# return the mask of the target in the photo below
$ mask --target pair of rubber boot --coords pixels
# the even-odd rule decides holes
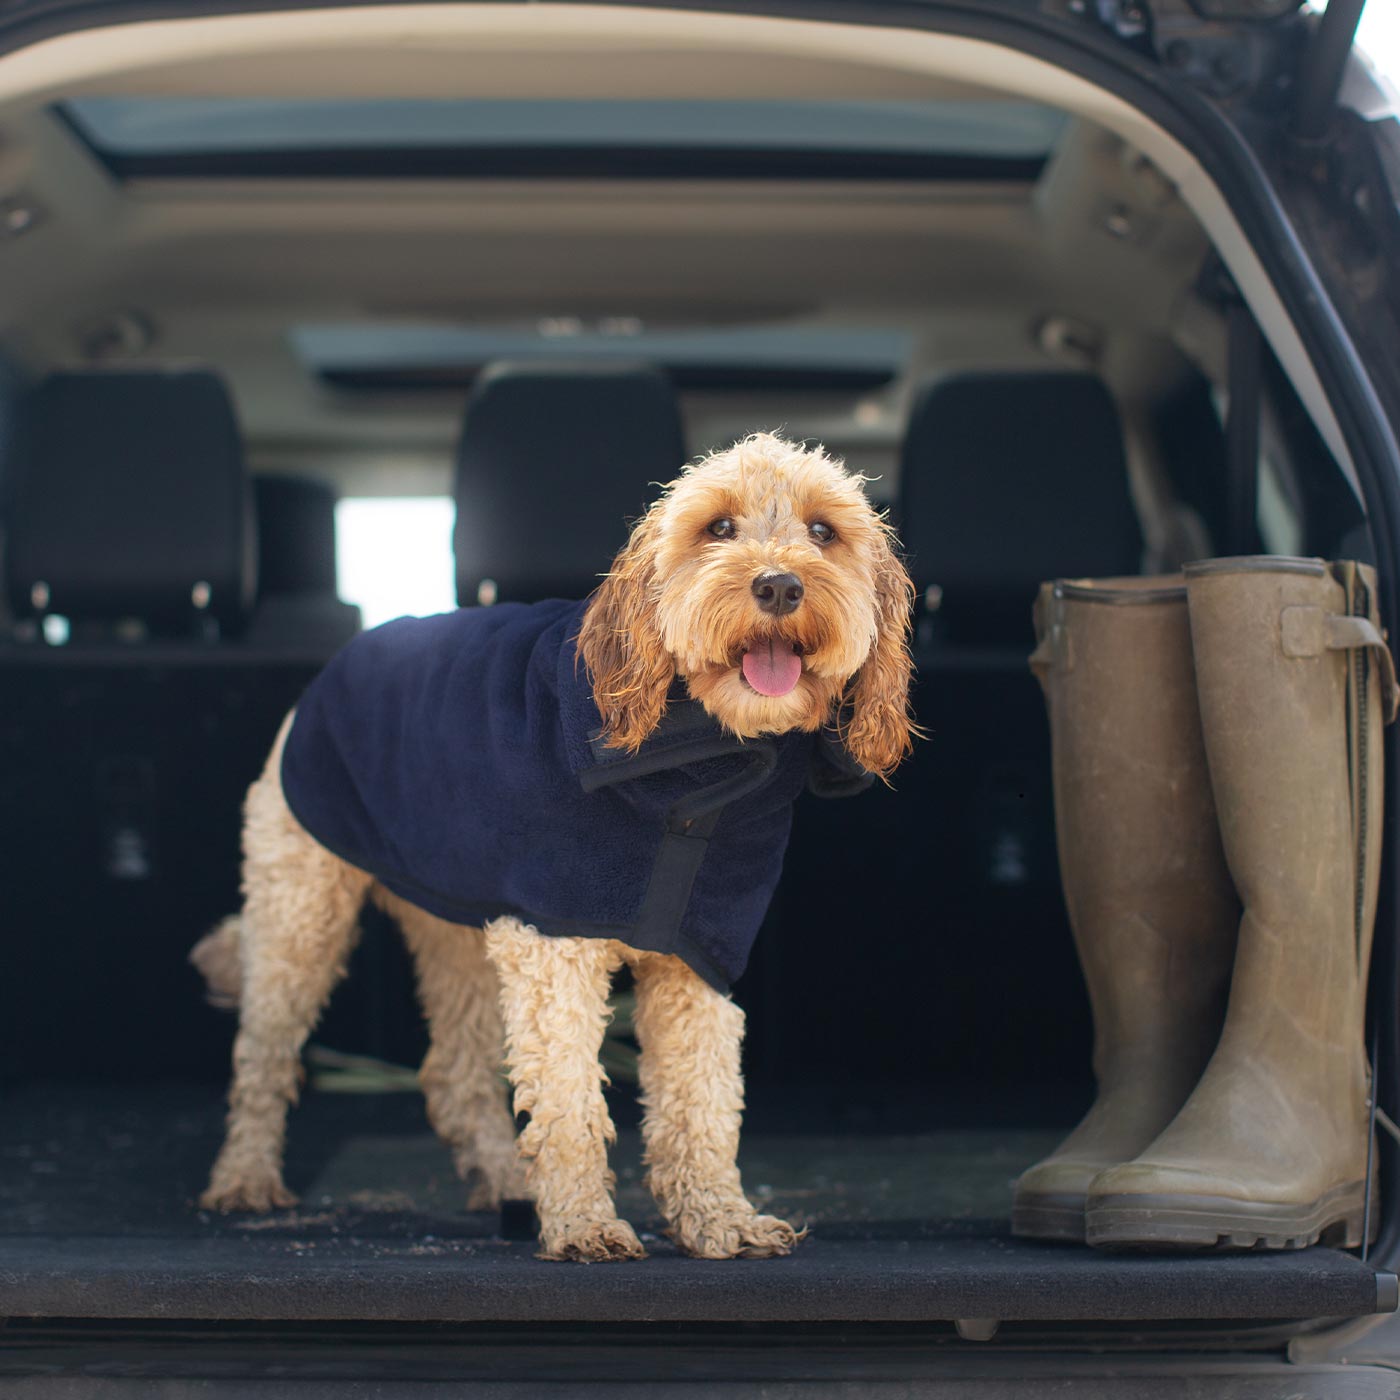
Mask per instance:
[[[1068,1140],[1017,1182],[1012,1225],[1018,1235],[1116,1247],[1302,1247],[1319,1240],[1353,1247],[1363,1240],[1370,1156],[1370,1073],[1364,1041],[1365,992],[1376,899],[1382,804],[1382,730],[1397,704],[1394,668],[1379,625],[1373,570],[1354,563],[1264,556],[1203,561],[1165,578],[1058,582],[1041,588],[1033,666],[1046,693],[1051,725],[1057,835],[1065,895],[1094,1016],[1097,1100]]]

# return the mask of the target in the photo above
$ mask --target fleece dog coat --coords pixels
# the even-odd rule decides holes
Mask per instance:
[[[546,934],[614,938],[639,949],[676,954],[721,991],[742,972],[781,871],[794,800],[805,785],[825,796],[857,791],[871,782],[828,732],[736,740],[679,690],[657,730],[634,755],[602,746],[602,723],[575,647],[585,603],[552,601],[461,610],[425,619],[403,618],[359,635],[334,658],[301,698],[284,751],[280,780],[292,813],[321,844],[410,902],[450,921],[474,926],[512,914]]]

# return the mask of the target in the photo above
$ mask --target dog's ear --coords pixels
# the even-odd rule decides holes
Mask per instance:
[[[652,516],[646,516],[637,525],[586,609],[576,648],[590,675],[595,703],[603,719],[603,737],[607,746],[635,751],[655,729],[665,711],[667,695],[674,678],[674,663],[664,647],[655,609],[653,547],[655,528]]]
[[[877,635],[868,657],[850,683],[846,698],[850,713],[841,734],[848,752],[868,771],[886,779],[911,749],[914,727],[908,703],[913,661],[909,645],[912,623],[914,590],[910,577],[894,549],[892,533],[882,521],[880,552],[876,568]]]

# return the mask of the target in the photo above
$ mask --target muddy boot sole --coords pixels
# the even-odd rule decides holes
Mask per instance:
[[[1296,1205],[1239,1201],[1221,1197],[1137,1194],[1110,1195],[1096,1198],[1086,1215],[1086,1240],[1093,1247],[1111,1249],[1247,1249],[1274,1250],[1301,1249],[1320,1242],[1333,1247],[1352,1248],[1361,1246],[1365,1211],[1365,1183],[1358,1181],[1336,1188],[1314,1202]],[[1377,1200],[1372,1201],[1372,1235],[1378,1219]]]
[[[1086,1232],[1086,1193],[1064,1193],[1026,1192],[1014,1197],[1011,1219],[1011,1232],[1017,1237],[1084,1244]]]

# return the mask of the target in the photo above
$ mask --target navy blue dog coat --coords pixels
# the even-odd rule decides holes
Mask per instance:
[[[476,926],[501,915],[514,915],[546,934],[614,938],[639,949],[676,954],[721,991],[741,974],[779,877],[795,799],[805,784],[825,796],[857,791],[871,782],[828,732],[736,740],[682,693],[674,694],[659,727],[635,755],[605,748],[598,736],[603,725],[575,647],[585,603],[550,601],[461,610],[427,619],[401,619],[364,633],[346,646],[309,687],[297,708],[282,760],[281,783],[292,813],[321,844],[410,902],[450,921]]]

